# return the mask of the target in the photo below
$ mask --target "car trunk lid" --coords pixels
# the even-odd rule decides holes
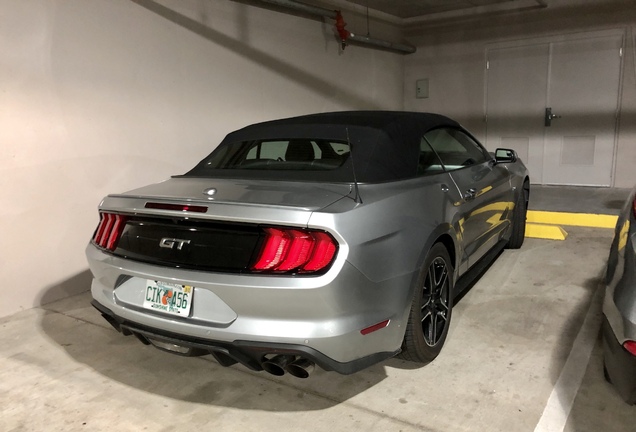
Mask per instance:
[[[148,202],[189,204],[206,207],[205,211],[197,214],[197,218],[254,222],[290,223],[294,225],[305,225],[312,211],[320,210],[352,192],[349,184],[325,184],[306,182],[289,182],[273,181],[196,178],[172,178],[166,181],[137,189],[118,195],[109,195],[102,203],[101,209],[132,211],[153,214],[175,214],[166,210],[147,208]]]

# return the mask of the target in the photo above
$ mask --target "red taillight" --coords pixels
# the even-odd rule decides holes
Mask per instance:
[[[122,233],[128,217],[117,214],[107,213],[101,213],[101,219],[93,239],[94,243],[101,247],[112,251],[116,249],[117,243]]]
[[[328,234],[321,232],[315,232],[313,235],[315,242],[313,250],[310,258],[306,264],[304,264],[301,270],[304,271],[311,272],[318,271],[331,263],[336,251],[336,245],[333,239]]]
[[[623,347],[631,354],[635,356],[636,356],[636,341],[633,341],[629,340],[623,343]]]
[[[108,225],[111,224],[111,214],[105,213],[100,213],[100,222],[97,229],[93,240],[96,244],[100,245],[105,234]]]
[[[280,264],[290,244],[289,237],[284,231],[274,228],[266,228],[265,231],[267,235],[259,259],[253,267],[256,270],[268,270],[274,268]]]
[[[274,228],[265,228],[266,237],[256,263],[252,266],[252,270],[259,271],[286,272],[295,270],[301,273],[311,273],[321,271],[331,264],[337,250],[337,244],[331,236],[323,232],[309,230]]]
[[[298,268],[308,262],[309,259],[313,250],[315,241],[311,234],[298,230],[288,230],[287,232],[291,237],[291,241],[287,250],[283,261],[277,266],[277,270],[282,271],[288,271]]]

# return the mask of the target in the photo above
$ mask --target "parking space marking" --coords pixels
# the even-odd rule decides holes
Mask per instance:
[[[587,369],[601,323],[602,294],[603,290],[598,287],[592,297],[591,303],[582,326],[573,344],[572,349],[547,402],[546,406],[538,423],[535,428],[535,432],[563,432],[571,410]]]
[[[576,226],[602,228],[606,228],[613,229],[616,225],[618,216],[614,215],[600,214],[576,213],[529,210],[527,213],[527,222],[534,223],[571,226]]]
[[[526,225],[525,237],[532,238],[546,239],[555,240],[565,240],[568,234],[562,227],[553,225],[549,225],[527,222]]]

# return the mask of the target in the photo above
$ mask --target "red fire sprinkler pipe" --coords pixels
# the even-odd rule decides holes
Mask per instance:
[[[335,26],[341,42],[341,46],[344,51],[347,44],[347,39],[350,37],[351,33],[347,30],[345,28],[347,24],[344,20],[340,10],[336,10]]]
[[[311,15],[320,16],[336,20],[335,27],[343,49],[351,42],[365,46],[384,49],[403,54],[408,54],[413,53],[417,50],[414,46],[377,39],[368,36],[362,36],[351,32],[346,29],[346,23],[340,11],[328,9],[307,4],[300,1],[292,0],[258,0],[262,3],[271,4],[284,9],[296,11]]]

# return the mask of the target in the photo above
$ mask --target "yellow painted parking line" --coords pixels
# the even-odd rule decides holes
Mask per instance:
[[[568,234],[562,227],[554,225],[549,225],[527,222],[526,224],[525,237],[530,238],[534,238],[556,240],[565,240]]]
[[[526,237],[533,238],[557,240],[565,240],[568,234],[561,226],[573,226],[614,229],[619,216],[602,214],[577,213],[561,212],[539,211],[528,211],[526,223]]]
[[[604,228],[609,228],[613,229],[616,225],[618,216],[614,215],[598,214],[577,213],[538,211],[527,211],[527,222],[533,223],[559,225]]]

